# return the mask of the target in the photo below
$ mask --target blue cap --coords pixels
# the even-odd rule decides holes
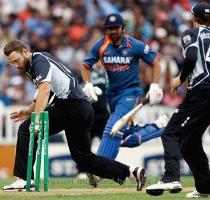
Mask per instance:
[[[124,21],[121,15],[117,13],[111,13],[113,14],[108,14],[110,15],[106,16],[104,26],[105,28],[112,27],[122,26],[126,25],[124,23]]]
[[[206,2],[201,2],[203,3],[199,3],[192,7],[191,11],[194,16],[199,18],[204,19],[205,14],[206,15],[210,15],[210,4]]]

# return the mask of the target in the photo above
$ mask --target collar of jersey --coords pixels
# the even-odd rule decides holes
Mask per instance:
[[[122,47],[130,48],[131,47],[130,38],[128,35],[124,35],[122,45]]]
[[[28,69],[27,73],[31,74],[32,62],[33,56],[33,52],[30,59],[30,65]]]
[[[123,37],[122,44],[118,47],[121,48],[130,48],[131,46],[130,39],[128,35],[124,35]],[[112,43],[110,38],[109,41],[111,43]],[[108,36],[107,35],[107,37],[108,37]]]
[[[199,23],[198,27],[208,28],[209,30],[210,27],[205,25],[200,25]]]

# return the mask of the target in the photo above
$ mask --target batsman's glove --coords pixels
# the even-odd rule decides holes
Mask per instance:
[[[40,128],[39,124],[39,120],[36,119],[34,126],[34,136],[38,136],[40,131],[39,128]],[[32,124],[30,124],[29,129],[31,133],[33,129],[33,128]],[[36,118],[37,118],[37,117],[36,116]]]
[[[98,97],[96,97],[102,94],[102,90],[98,87],[97,86],[93,86],[93,84],[89,82],[87,82],[83,88],[84,89],[82,89],[84,93],[85,93],[88,98],[89,96],[89,98],[92,102],[96,102],[98,101]]]
[[[35,130],[34,135],[37,136],[38,136],[40,131],[39,130],[39,122],[36,122],[35,126]]]
[[[153,105],[158,103],[161,102],[161,101],[163,97],[163,93],[162,89],[159,88],[158,84],[154,83],[151,83],[149,90],[146,96],[146,98],[149,98],[149,101],[150,105]]]

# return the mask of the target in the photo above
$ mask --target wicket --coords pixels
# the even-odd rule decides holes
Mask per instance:
[[[40,185],[40,178],[41,160],[42,148],[42,144],[43,142],[44,164],[44,191],[48,191],[49,168],[48,159],[48,147],[49,127],[49,116],[47,111],[43,112],[40,112],[39,121],[39,131],[37,143],[36,160],[36,168],[35,187],[35,191],[39,191]],[[27,174],[27,178],[26,191],[30,192],[31,182],[31,174],[33,166],[32,167],[33,159],[34,141],[35,127],[36,117],[36,113],[32,111],[31,116],[30,135],[29,146],[28,157]]]

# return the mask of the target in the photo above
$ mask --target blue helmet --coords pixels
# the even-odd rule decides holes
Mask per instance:
[[[116,27],[120,26],[124,27],[125,25],[124,21],[121,15],[117,13],[111,13],[113,14],[108,14],[110,15],[106,16],[104,26],[106,28],[112,27]]]

